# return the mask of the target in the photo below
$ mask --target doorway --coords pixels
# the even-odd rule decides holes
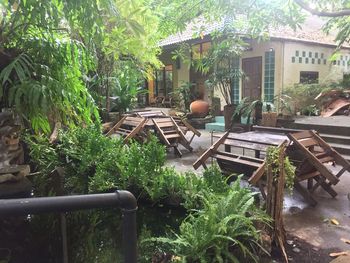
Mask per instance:
[[[252,100],[261,99],[262,81],[262,57],[251,57],[253,58],[248,58],[242,59],[242,68],[244,75],[242,79],[242,94],[243,98],[248,97]]]

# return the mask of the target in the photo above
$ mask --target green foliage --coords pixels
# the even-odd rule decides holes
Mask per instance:
[[[240,187],[240,181],[239,179],[223,194],[206,192],[201,197],[203,208],[190,214],[181,224],[179,234],[175,234],[173,238],[151,238],[143,242],[154,242],[169,245],[171,253],[178,262],[240,262],[241,259],[248,259],[252,261],[257,262],[256,252],[259,247],[259,232],[255,227],[255,222],[267,222],[267,217],[255,208],[254,203],[254,195],[248,190]]]
[[[152,137],[148,143],[141,145],[136,142],[131,143],[129,147],[124,145],[121,140],[111,139],[101,134],[100,128],[94,126],[84,128],[78,127],[60,133],[59,142],[55,145],[50,145],[47,140],[37,136],[27,136],[27,142],[32,150],[30,152],[33,162],[37,164],[43,178],[48,178],[53,170],[59,166],[65,168],[65,180],[64,178],[65,191],[69,193],[84,193],[109,190],[115,188],[127,189],[133,186],[141,186],[152,180],[151,178],[159,173],[165,161],[165,151],[164,146],[160,145],[155,137]],[[43,151],[50,154],[42,155]],[[146,182],[143,180],[148,178]]]
[[[294,183],[295,177],[296,168],[291,162],[289,159],[288,155],[284,160],[284,165],[286,176],[286,185],[287,187],[290,191],[291,192],[294,187]]]
[[[284,93],[281,94],[277,95],[276,95],[273,102],[278,105],[279,105],[278,112],[279,110],[279,114],[284,115],[289,115],[287,116],[293,115],[292,102],[292,97]]]
[[[273,174],[273,176],[278,176],[280,172],[280,163],[279,159],[280,151],[281,151],[279,147],[273,147],[271,146],[267,148],[266,159],[267,166],[269,166],[270,167]],[[288,156],[284,157],[283,161],[285,176],[286,185],[289,191],[292,192],[294,188],[294,184],[296,167],[291,163]]]
[[[322,92],[334,89],[343,89],[340,83],[330,82],[323,82],[325,83],[313,84],[296,84],[286,89],[283,96],[284,102],[287,106],[295,112],[293,113],[299,112],[305,115],[315,114],[316,112],[320,110],[320,106],[319,102],[315,101],[315,98]]]
[[[124,84],[117,80],[116,83],[115,90],[114,94],[116,98],[114,104],[115,102],[115,106],[110,109],[113,111],[117,111],[123,113],[127,111],[127,110],[131,110],[135,105],[134,105],[136,101],[137,96],[141,94],[145,94],[149,91],[143,89],[138,85],[134,85],[130,86],[130,84]]]
[[[158,247],[159,251],[171,252],[181,257],[185,263],[200,260],[210,262],[233,260],[241,257],[254,259],[256,250],[259,246],[259,233],[254,226],[255,222],[266,222],[266,217],[260,214],[253,205],[254,196],[249,190],[240,188],[238,179],[233,185],[229,186],[216,165],[210,167],[200,176],[191,172],[179,174],[173,167],[163,167],[165,160],[165,149],[153,136],[147,143],[143,144],[132,142],[128,145],[124,145],[121,140],[116,140],[103,136],[98,126],[92,126],[83,128],[78,127],[67,131],[60,132],[58,142],[53,145],[49,144],[47,139],[36,136],[27,136],[26,140],[30,147],[32,160],[37,166],[37,170],[42,172],[35,176],[36,196],[52,194],[50,186],[51,174],[56,167],[64,167],[64,190],[66,194],[78,194],[110,191],[116,188],[121,189],[128,189],[143,200],[147,200],[160,205],[164,204],[184,207],[188,211],[195,211],[180,225],[179,232],[171,239],[161,238],[156,240],[163,244]],[[76,262],[106,262],[110,259],[118,258],[117,254],[111,253],[110,248],[116,246],[117,239],[112,236],[117,236],[118,226],[111,223],[116,221],[109,218],[111,213],[93,212],[68,215],[68,222],[73,254],[69,256]],[[149,253],[153,253],[158,249],[149,244],[142,247]],[[149,234],[144,237],[149,240]],[[178,231],[176,226],[173,230]]]
[[[189,112],[190,110],[190,103],[194,100],[195,100],[197,96],[196,95],[194,89],[195,88],[194,85],[189,82],[183,82],[179,88],[178,88],[174,91],[175,95],[179,97],[179,100],[184,104],[179,106],[181,107],[180,108],[184,109],[185,112]]]
[[[249,125],[252,115],[254,115],[256,109],[259,105],[262,106],[262,102],[259,100],[255,100],[251,101],[249,97],[246,97],[242,99],[237,106],[233,114],[232,119],[242,117],[247,118],[247,122]]]
[[[95,103],[87,87],[97,86],[97,90],[91,90],[101,107],[101,96],[110,97],[108,78],[116,75],[122,83],[121,72],[130,73],[121,61],[130,63],[141,72],[145,73],[150,66],[160,66],[157,56],[159,52],[158,42],[162,35],[158,30],[158,13],[145,1],[128,0],[124,1],[95,0],[79,1],[35,1],[6,1],[0,3],[0,44],[2,64],[0,70],[0,94],[6,107],[14,107],[22,118],[31,125],[35,132],[49,133],[54,123],[58,121],[70,127],[84,123],[88,125],[99,120]],[[120,84],[117,88],[120,97],[124,96],[120,103],[123,110],[127,107],[138,92],[137,86]],[[89,82],[97,74],[96,83]]]

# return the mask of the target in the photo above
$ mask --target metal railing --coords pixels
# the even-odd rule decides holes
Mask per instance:
[[[67,212],[79,210],[99,208],[116,207],[121,208],[123,216],[123,245],[124,263],[137,263],[137,246],[136,223],[136,219],[137,203],[135,198],[129,191],[115,191],[117,192],[102,194],[81,195],[63,196],[16,199],[6,199],[0,200],[0,217],[17,216],[23,215],[56,212]]]

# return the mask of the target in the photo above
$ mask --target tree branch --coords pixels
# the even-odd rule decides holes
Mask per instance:
[[[294,0],[294,2],[298,4],[300,7],[314,15],[326,17],[336,17],[349,16],[350,14],[350,9],[344,9],[337,11],[332,12],[326,11],[320,11],[312,8],[306,3],[302,0]]]

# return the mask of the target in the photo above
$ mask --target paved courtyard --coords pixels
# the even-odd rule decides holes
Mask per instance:
[[[332,198],[324,191],[320,189],[316,191],[314,195],[319,204],[315,207],[308,205],[296,191],[291,195],[287,194],[285,197],[284,208],[285,227],[288,232],[305,241],[313,246],[315,250],[327,250],[331,252],[337,252],[346,250],[350,250],[349,245],[340,240],[342,238],[350,239],[350,174],[346,173],[342,175],[339,183],[334,187],[338,194],[337,198]],[[213,140],[210,132],[204,130],[200,130],[203,136],[194,138],[192,145],[194,149],[192,153],[182,147],[180,148],[183,153],[183,157],[179,158],[171,151],[168,152],[168,157],[167,166],[175,166],[177,171],[182,172],[189,171],[193,171],[200,174],[203,168],[199,168],[196,172],[193,168],[192,165],[196,160],[205,150],[209,148]],[[331,223],[331,219],[335,219],[339,222],[338,226]],[[330,257],[323,262],[327,262],[331,260]]]

